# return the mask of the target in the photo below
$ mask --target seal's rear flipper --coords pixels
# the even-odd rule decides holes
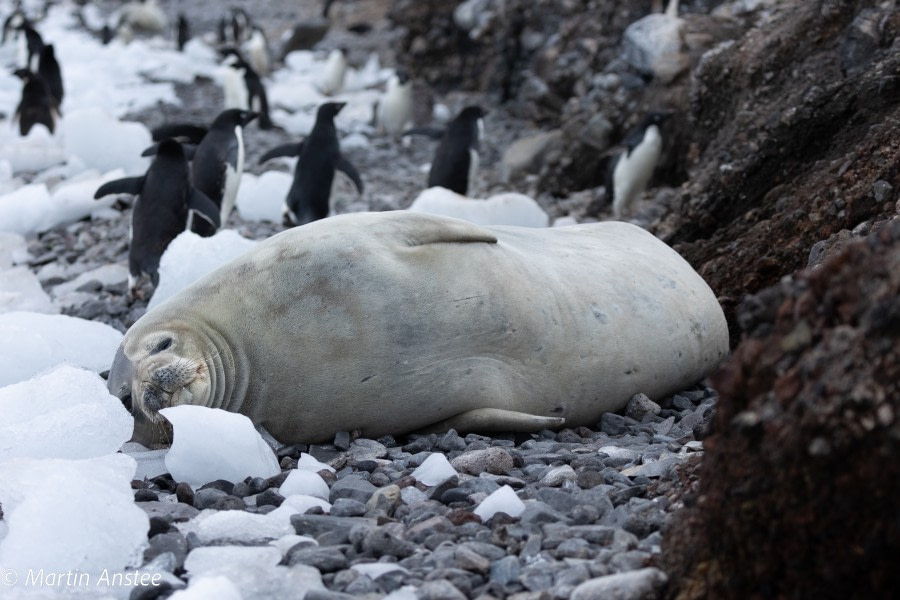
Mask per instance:
[[[476,432],[507,431],[528,433],[549,429],[555,429],[564,425],[565,419],[557,417],[544,417],[521,412],[490,408],[481,408],[461,413],[424,429],[421,433],[442,432],[452,428],[460,432]]]

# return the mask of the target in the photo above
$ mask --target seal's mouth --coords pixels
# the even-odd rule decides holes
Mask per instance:
[[[193,397],[192,384],[200,379],[205,368],[202,362],[180,359],[173,362],[169,362],[151,370],[150,380],[141,382],[140,387],[140,409],[153,423],[159,423],[165,420],[158,414],[161,409],[182,404],[190,404]]]

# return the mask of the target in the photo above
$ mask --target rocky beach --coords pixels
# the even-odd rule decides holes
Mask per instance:
[[[656,2],[467,0],[463,16],[456,1],[338,0],[330,6],[327,31],[314,49],[347,48],[350,64],[361,68],[374,52],[384,66],[404,68],[417,83],[417,125],[430,124],[433,105],[487,107],[480,173],[472,198],[513,190],[533,197],[551,218],[588,222],[612,218],[605,185],[609,159],[628,130],[648,110],[669,110],[661,162],[630,219],[675,247],[710,284],[729,319],[733,354],[711,379],[656,402],[638,393],[620,414],[606,413],[595,426],[527,434],[467,435],[451,432],[367,439],[342,432],[330,444],[285,446],[276,450],[282,474],[192,486],[164,474],[131,482],[135,502],[151,520],[139,571],[160,577],[119,597],[140,598],[374,598],[559,600],[683,598],[885,597],[899,582],[889,563],[900,542],[894,507],[898,477],[900,386],[900,12],[895,1],[689,0],[643,33],[628,26],[663,8]],[[112,212],[28,236],[29,266],[47,291],[107,264],[127,264],[130,205],[123,198]],[[343,149],[367,185],[361,197],[338,183],[334,212],[406,209],[423,187],[436,142],[415,135],[404,141],[377,136]],[[145,282],[143,298],[129,300],[125,281],[85,281],[63,313],[125,330],[145,313],[152,288]],[[126,116],[151,128],[170,121],[207,122],[223,102],[221,87],[210,79],[175,86],[180,106],[162,103]],[[277,59],[288,31],[320,20],[319,3],[237,2],[266,31]],[[314,507],[281,520],[269,516],[286,502],[281,486],[309,455],[321,463],[330,510]],[[184,11],[195,35],[212,34],[224,9],[218,2],[159,2],[171,22]],[[257,164],[264,151],[296,138],[277,126],[245,130],[248,174],[288,167]],[[228,226],[257,241],[284,229],[281,224],[233,217]],[[434,453],[447,457],[450,476],[427,484],[412,475]],[[485,499],[508,486],[516,494],[486,519],[477,514]],[[99,2],[109,12],[119,3]]]

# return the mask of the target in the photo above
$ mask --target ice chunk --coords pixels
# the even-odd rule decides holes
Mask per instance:
[[[50,367],[65,363],[100,372],[109,368],[123,336],[120,332],[105,324],[63,315],[50,315],[27,312],[0,313],[0,340],[15,340],[15,344],[7,343],[0,345],[0,387],[23,381]]]
[[[191,405],[182,405],[163,409],[159,412],[173,425],[173,443],[165,459],[169,472],[176,481],[184,481],[195,487],[219,479],[235,482],[241,481],[249,476],[267,478],[280,473],[279,463],[272,449],[267,445],[246,416],[221,410]]]
[[[150,479],[169,472],[165,463],[165,457],[168,452],[168,448],[154,450],[150,450],[138,443],[134,442],[128,442],[122,446],[121,451],[136,460],[137,466],[134,479],[142,481],[146,479]]]
[[[361,575],[365,575],[374,580],[381,576],[392,572],[399,571],[403,573],[409,573],[407,569],[395,563],[374,562],[376,563],[360,563],[352,565],[351,569]]]
[[[293,469],[289,474],[280,487],[280,492],[284,497],[295,495],[305,495],[317,497],[325,500],[329,500],[329,488],[327,484],[318,473],[310,470],[300,469]]]
[[[28,267],[22,266],[12,268],[0,269],[0,313],[16,311],[23,311],[53,314],[60,313],[60,308],[51,299],[49,295],[44,291],[38,278]]]
[[[223,576],[203,576],[196,578],[192,578],[189,585],[186,589],[177,591],[168,597],[171,600],[207,600],[213,598],[217,600],[243,600],[243,597],[237,587],[230,580]]]
[[[510,486],[505,485],[492,493],[483,500],[473,512],[481,518],[483,522],[487,521],[497,513],[502,512],[512,517],[518,517],[525,509],[525,505]]]
[[[550,224],[548,214],[531,198],[519,193],[505,193],[492,196],[485,200],[471,199],[441,187],[432,187],[421,192],[407,210],[459,218],[480,225],[509,225],[531,227],[546,227]]]
[[[151,160],[141,156],[142,151],[152,144],[152,137],[147,127],[140,123],[120,121],[107,111],[101,108],[80,108],[75,110],[68,111],[61,127],[65,143],[66,153],[77,156],[87,167],[105,171],[118,168],[124,169],[125,173],[130,176],[144,174]]]
[[[114,453],[132,436],[133,419],[119,399],[109,393],[104,382],[96,373],[68,366],[60,366],[33,379],[0,388],[0,412],[3,416],[0,426],[0,460],[22,457],[39,458],[66,458],[75,459],[96,457]]]
[[[293,495],[285,498],[281,505],[267,514],[268,517],[280,523],[290,523],[290,517],[295,514],[302,514],[314,507],[321,507],[325,513],[329,513],[332,505],[328,502],[316,497],[304,495]]]
[[[224,576],[234,583],[245,600],[266,600],[272,598],[302,598],[309,590],[325,590],[319,571],[312,567],[301,565],[290,567],[277,566],[282,559],[282,552],[271,546],[218,546],[195,548],[187,557],[184,565],[191,580],[200,577]]]
[[[176,524],[181,533],[186,535],[192,532],[196,533],[201,543],[205,545],[226,543],[248,545],[258,545],[294,533],[294,528],[288,523],[283,523],[263,515],[233,510],[223,511],[205,510],[188,522]]]
[[[17,265],[23,264],[29,260],[30,255],[27,248],[27,243],[24,237],[18,233],[0,231],[0,269],[7,269]]]
[[[326,464],[319,461],[312,456],[306,453],[301,453],[297,463],[297,469],[302,469],[317,472],[323,470],[327,470],[332,472],[336,472],[334,468]]]
[[[146,513],[134,504],[130,483],[135,467],[134,460],[119,453],[103,457],[83,460],[43,459],[16,459],[0,461],[0,498],[9,532],[0,542],[0,569],[11,569],[19,573],[44,571],[58,573],[78,570],[82,573],[98,574],[105,569],[115,573],[141,564],[150,523]],[[19,577],[19,586],[25,585],[25,577]]]
[[[183,232],[171,242],[161,258],[159,270],[159,283],[148,306],[150,310],[198,279],[254,247],[257,242],[246,239],[233,230],[221,230],[211,237],[205,238],[191,232]]]
[[[444,454],[440,453],[432,453],[413,471],[412,476],[418,481],[428,486],[432,486],[437,485],[458,474],[457,472],[451,465]]]
[[[269,170],[258,176],[248,173],[243,174],[236,199],[237,209],[242,218],[249,220],[274,222],[281,223],[285,199],[293,181],[292,169],[290,173],[274,170]]]
[[[24,235],[37,232],[43,232],[62,224],[76,221],[108,207],[115,201],[115,196],[110,196],[105,199],[93,200],[93,194],[101,184],[122,175],[121,169],[103,175],[61,185],[50,194],[44,183],[28,184],[11,193],[0,196],[0,231],[16,232]]]
[[[60,142],[59,138],[50,133],[44,125],[36,125],[29,132],[27,136],[21,138],[18,129],[4,127],[0,128],[0,160],[7,161],[13,173],[32,173],[41,171],[55,165],[65,162],[66,154]]]

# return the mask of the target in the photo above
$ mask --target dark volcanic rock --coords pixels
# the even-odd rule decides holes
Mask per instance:
[[[741,342],[730,361],[713,380],[721,395],[714,434],[704,442],[708,451],[701,469],[697,505],[678,515],[675,526],[664,536],[663,545],[674,598],[814,597],[819,598],[885,598],[900,586],[900,574],[893,558],[900,553],[900,525],[896,512],[900,441],[900,219],[896,219],[865,240],[852,245],[820,267],[766,292],[766,302],[772,309],[759,317],[768,327],[747,319],[754,332]]]

